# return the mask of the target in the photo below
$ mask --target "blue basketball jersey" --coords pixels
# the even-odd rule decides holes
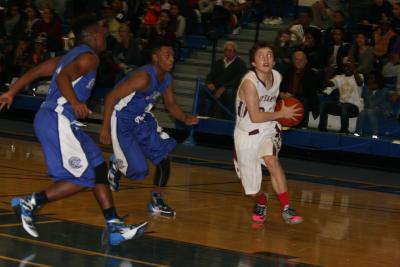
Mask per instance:
[[[153,65],[149,64],[144,66],[140,68],[128,75],[119,82],[117,86],[125,81],[137,72],[142,71],[146,72],[149,76],[150,80],[149,85],[144,92],[135,91],[129,95],[120,100],[116,106],[115,105],[115,110],[117,110],[117,117],[136,117],[136,116],[150,111],[156,102],[158,96],[166,90],[170,85],[172,81],[172,77],[170,73],[166,73],[162,82],[158,82],[156,70]]]
[[[85,44],[81,44],[73,49],[64,56],[62,58],[58,64],[55,72],[53,75],[46,100],[47,103],[57,103],[62,96],[56,81],[59,74],[63,68],[74,60],[79,56],[84,53],[91,53],[97,57],[96,53],[88,46]],[[84,75],[73,81],[73,89],[79,101],[85,103],[90,96],[91,92],[94,85],[96,76],[96,71],[92,71]],[[72,110],[69,103],[65,103],[63,108],[68,108],[71,112]]]
[[[145,71],[149,76],[149,85],[143,92],[135,91],[129,95],[120,100],[114,108],[113,115],[111,119],[111,132],[113,148],[119,170],[128,177],[134,179],[142,179],[148,175],[147,159],[151,160],[154,164],[158,164],[173,150],[176,145],[176,141],[163,131],[150,111],[158,98],[172,83],[172,76],[168,73],[165,74],[164,79],[159,83],[156,71],[153,65],[145,65],[136,71]],[[125,81],[135,73],[135,72],[123,79],[121,83]]]
[[[76,121],[76,118],[70,104],[62,95],[56,82],[57,77],[64,67],[70,63],[83,53],[90,53],[96,56],[95,52],[88,46],[83,44],[76,47],[62,57],[57,66],[52,78],[48,94],[40,109],[35,117],[34,126],[36,134],[43,148],[48,167],[49,175],[53,177],[54,181],[68,181],[82,186],[93,187],[95,184],[95,173],[94,168],[104,162],[101,150],[96,145],[90,137],[80,129],[80,123]],[[73,89],[79,101],[86,102],[89,97],[95,81],[96,71],[91,71],[72,82]]]

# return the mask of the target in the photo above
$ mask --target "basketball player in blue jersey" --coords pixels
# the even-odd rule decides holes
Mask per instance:
[[[76,19],[72,28],[80,44],[62,57],[49,60],[29,71],[24,75],[12,86],[8,92],[0,96],[0,111],[6,104],[9,108],[15,95],[28,84],[37,78],[52,75],[49,91],[45,101],[35,116],[34,123],[35,132],[42,146],[48,166],[48,173],[53,179],[53,184],[43,191],[34,193],[30,196],[13,198],[11,204],[21,219],[23,227],[31,236],[38,237],[38,232],[33,222],[33,216],[39,207],[47,202],[61,199],[74,194],[88,187],[93,189],[94,196],[103,212],[107,224],[109,244],[115,245],[143,234],[147,226],[147,222],[134,225],[127,225],[122,222],[117,215],[107,177],[107,167],[100,150],[89,136],[80,129],[81,124],[76,119],[88,117],[91,112],[85,104],[93,87],[99,62],[97,54],[105,49],[105,36],[104,28],[99,25],[95,17],[87,15]]]
[[[105,99],[103,119],[103,123],[100,134],[100,141],[106,145],[112,142],[114,155],[111,159],[108,178],[112,190],[118,190],[121,173],[132,179],[144,179],[148,174],[147,158],[155,164],[156,168],[151,200],[148,206],[150,212],[162,215],[173,216],[177,213],[165,203],[162,197],[162,190],[167,184],[170,173],[170,162],[168,155],[177,143],[163,131],[150,111],[155,103],[158,96],[162,95],[167,109],[174,118],[183,122],[187,125],[192,125],[198,123],[197,117],[185,114],[176,104],[172,86],[172,77],[170,73],[174,63],[174,52],[171,46],[164,44],[159,44],[152,52],[152,64],[146,65],[140,68],[120,81]]]

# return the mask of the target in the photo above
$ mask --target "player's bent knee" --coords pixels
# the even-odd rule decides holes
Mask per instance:
[[[95,167],[95,184],[104,184],[108,185],[109,183],[107,177],[107,166],[105,162],[104,162],[99,165]]]
[[[274,156],[266,156],[265,158],[264,156],[264,161],[266,166],[268,170],[274,170],[278,168],[279,168],[279,164],[278,159]]]

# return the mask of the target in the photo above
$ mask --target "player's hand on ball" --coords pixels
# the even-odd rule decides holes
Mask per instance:
[[[199,120],[197,117],[198,116],[187,115],[184,121],[185,124],[189,126],[193,125],[198,124]]]
[[[296,119],[296,117],[301,116],[301,110],[300,106],[296,104],[297,105],[289,106],[285,106],[285,102],[283,100],[282,103],[282,110],[281,108],[282,113],[282,117],[286,119]]]

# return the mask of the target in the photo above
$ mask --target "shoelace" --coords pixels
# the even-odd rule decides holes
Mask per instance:
[[[161,197],[156,197],[156,201],[157,205],[161,207],[163,210],[167,210],[171,209],[163,200]]]
[[[287,208],[283,211],[286,213],[290,215],[291,216],[296,216],[297,215],[295,211],[296,210],[291,208]]]
[[[265,211],[265,205],[262,205],[257,203],[255,207],[255,212],[254,210],[255,214],[256,214],[260,216],[264,216],[265,214],[264,215]]]
[[[34,211],[36,207],[37,206],[33,204],[30,199],[28,200],[22,199],[21,204],[23,208],[23,211],[22,211],[24,215],[28,216],[32,216]]]

